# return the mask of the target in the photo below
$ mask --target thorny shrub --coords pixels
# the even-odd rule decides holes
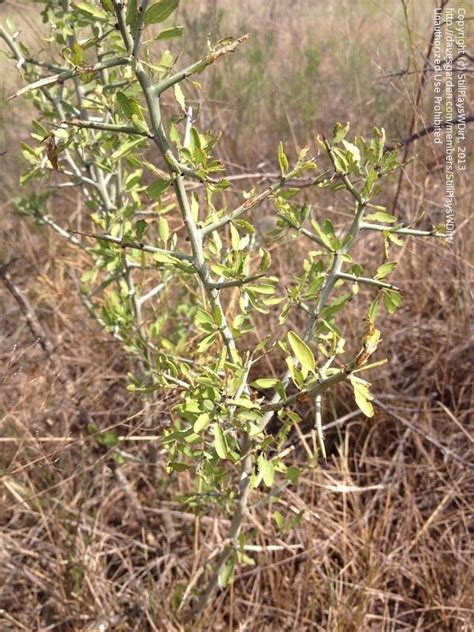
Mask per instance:
[[[301,421],[293,405],[305,398],[313,399],[320,454],[325,455],[322,421],[322,396],[343,380],[351,385],[357,405],[368,418],[374,414],[369,384],[360,374],[385,362],[371,360],[381,337],[375,319],[380,306],[392,314],[402,302],[399,290],[386,280],[397,266],[390,253],[407,236],[441,236],[436,230],[420,231],[403,225],[376,202],[388,177],[399,167],[395,151],[387,151],[384,130],[374,129],[372,137],[348,140],[349,126],[336,124],[332,138],[317,138],[319,147],[329,160],[329,169],[321,170],[307,148],[290,161],[281,142],[276,153],[280,175],[266,189],[245,191],[241,204],[232,210],[225,207],[223,193],[229,186],[221,162],[212,156],[219,134],[197,129],[187,102],[200,87],[196,77],[222,56],[233,53],[247,36],[210,42],[207,54],[184,69],[166,47],[168,39],[183,38],[183,28],[177,25],[162,29],[160,25],[176,11],[179,0],[148,0],[52,1],[43,2],[42,20],[50,26],[49,51],[57,51],[53,59],[29,51],[19,39],[13,22],[0,27],[0,34],[28,85],[14,94],[31,100],[37,111],[30,144],[23,143],[23,155],[30,164],[20,184],[35,183],[35,192],[16,199],[18,212],[50,227],[88,255],[91,264],[81,279],[81,295],[92,316],[117,337],[136,362],[129,388],[151,399],[167,388],[180,394],[171,425],[162,430],[162,445],[166,448],[168,473],[193,470],[196,490],[181,500],[200,514],[220,511],[231,518],[227,541],[209,557],[205,583],[195,589],[194,614],[204,609],[217,586],[229,583],[236,563],[253,564],[245,549],[247,538],[243,526],[251,489],[268,488],[268,498],[298,482],[299,470],[285,462],[287,433]],[[297,201],[303,187],[317,196],[318,188],[329,188],[336,196],[351,196],[354,213],[343,230],[336,230],[330,219],[317,217],[310,204]],[[69,230],[50,212],[63,187],[80,187],[88,211],[89,233]],[[270,251],[289,239],[305,253],[303,264],[289,287],[283,287],[273,269]],[[337,321],[359,291],[367,292],[367,319],[360,326],[360,345],[349,350]],[[368,231],[377,232],[384,241],[384,259],[368,271],[351,257],[351,248]],[[277,312],[281,326],[248,351],[254,313]],[[263,242],[251,214],[265,202],[271,204],[277,222]],[[288,370],[279,377],[266,375],[265,355],[279,352]],[[291,310],[301,310],[307,323],[302,331],[287,330],[284,324]],[[113,453],[119,438],[112,432],[101,434],[92,424],[88,430]],[[281,531],[291,528],[299,516],[273,514]],[[269,432],[269,421],[277,419],[276,432]],[[229,295],[238,296],[229,309]]]

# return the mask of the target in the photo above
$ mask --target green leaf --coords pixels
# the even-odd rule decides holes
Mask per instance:
[[[350,272],[356,276],[361,276],[363,273],[363,267],[358,264],[354,264],[351,268]]]
[[[14,21],[11,17],[7,17],[6,19],[6,23],[8,28],[11,32],[13,35],[17,30],[16,24]]]
[[[393,314],[399,307],[402,301],[402,298],[399,292],[395,290],[383,289],[383,300],[385,308],[389,314]]]
[[[74,42],[71,47],[71,53],[72,51],[71,60],[74,65],[78,66],[83,64],[84,60],[84,56],[82,47],[81,46],[78,42]]]
[[[173,471],[182,472],[187,470],[188,466],[186,464],[177,462],[170,462],[168,466],[172,472]]]
[[[240,235],[237,229],[231,224],[230,225],[231,242],[232,248],[233,250],[238,251],[240,250]]]
[[[248,432],[250,437],[255,437],[261,435],[263,435],[263,431],[260,427],[255,424],[251,422],[249,423]]]
[[[138,17],[137,0],[128,0],[127,3],[126,21],[127,25],[131,26],[133,32],[135,29]]]
[[[371,169],[367,175],[365,181],[365,183],[363,188],[362,195],[364,199],[368,199],[372,193],[374,189],[374,185],[375,185],[379,177],[377,172],[375,169]]]
[[[139,104],[135,99],[128,97],[125,93],[121,92],[117,92],[116,97],[117,102],[120,109],[123,115],[131,121],[134,115],[139,119],[144,120],[143,114],[141,108]],[[147,131],[147,128],[144,129]]]
[[[258,464],[259,472],[262,477],[263,481],[267,487],[271,487],[273,485],[275,474],[274,465],[269,461],[261,454],[258,459]]]
[[[389,231],[384,231],[383,233],[386,238],[390,241],[398,246],[403,246],[403,239],[401,239],[399,235],[396,234]]]
[[[341,150],[337,148],[333,148],[333,155],[335,167],[336,171],[343,174],[347,173],[349,166],[346,153]]]
[[[176,9],[179,3],[179,0],[161,0],[152,6],[148,8],[145,14],[144,21],[145,25],[155,24],[163,21],[169,17]]]
[[[299,479],[300,472],[298,467],[294,466],[290,466],[287,470],[287,476],[289,481],[293,484],[297,484]]]
[[[124,456],[120,453],[114,452],[112,456],[113,459],[116,464],[120,466],[124,464],[126,461]]]
[[[228,455],[228,450],[227,445],[224,434],[221,427],[218,422],[213,424],[214,442],[214,446],[216,451],[218,455],[221,459],[226,459]]]
[[[209,425],[210,421],[210,417],[209,413],[204,412],[198,416],[194,423],[193,430],[195,433],[199,433]]]
[[[92,4],[88,2],[76,2],[75,8],[80,12],[88,16],[88,17],[92,17],[100,21],[107,21],[108,19],[106,14],[101,10]]]
[[[227,560],[225,564],[223,569],[219,575],[219,588],[226,588],[229,584],[232,578],[234,570],[235,564],[235,559],[233,556]]]
[[[240,219],[234,222],[235,225],[238,226],[244,230],[247,234],[254,234],[256,231],[250,222]]]
[[[160,198],[162,194],[166,191],[170,184],[169,180],[157,180],[146,188],[146,193],[151,199],[156,200]]]
[[[110,449],[116,446],[119,442],[118,436],[115,432],[111,431],[106,431],[100,434],[97,438],[98,443]]]
[[[112,154],[111,159],[116,160],[123,157],[131,152],[133,148],[140,144],[144,142],[144,138],[135,138],[135,139],[128,141],[124,143]]]
[[[285,156],[283,144],[280,140],[278,147],[278,160],[280,168],[281,175],[283,176],[287,173],[289,166],[288,158]]]
[[[346,151],[346,155],[349,155],[353,162],[358,166],[360,165],[361,156],[360,153],[359,149],[353,144],[345,140],[342,140],[342,144],[344,147]]]
[[[101,4],[105,11],[109,11],[107,12],[113,13],[114,9],[112,0],[100,0]]]
[[[292,529],[300,523],[304,515],[304,510],[301,510],[295,515],[290,519],[287,526],[288,530]]]
[[[371,402],[374,398],[369,391],[369,383],[364,380],[353,375],[349,376],[350,381],[354,390],[355,401],[362,412],[368,417],[372,417],[374,414],[374,410]]]
[[[204,327],[209,327],[213,328],[214,326],[214,322],[210,314],[209,314],[202,309],[200,307],[196,312],[195,319],[196,323]]]
[[[142,220],[137,221],[135,226],[137,239],[141,240],[148,228],[146,221],[142,219]]]
[[[246,289],[256,293],[258,294],[271,295],[275,293],[275,288],[273,285],[267,284],[254,285],[252,284],[247,284]]]
[[[153,258],[156,263],[163,264],[177,264],[177,260],[171,256],[165,253],[153,253]]]
[[[259,267],[260,271],[265,272],[270,268],[271,264],[271,256],[269,252],[265,250],[261,249],[260,252],[261,256],[261,260],[260,265]]]
[[[386,277],[393,272],[397,265],[397,261],[391,261],[385,263],[378,267],[375,277],[375,279],[381,280],[382,279]]]
[[[332,143],[334,144],[338,144],[339,143],[344,139],[348,132],[350,126],[347,122],[346,126],[342,126],[342,124],[338,122],[335,126],[333,133]]]
[[[160,217],[158,223],[158,233],[163,242],[167,242],[170,236],[170,232],[168,222],[164,217]]]
[[[376,211],[375,213],[371,213],[366,215],[364,219],[370,221],[376,221],[384,223],[392,223],[396,222],[396,217],[390,214],[383,211]]]
[[[341,245],[335,234],[334,228],[332,223],[330,219],[324,219],[322,225],[322,230],[328,237],[330,241],[333,251],[337,251]]]
[[[301,364],[303,372],[305,376],[310,372],[315,372],[316,365],[314,356],[311,350],[305,342],[293,331],[288,331],[288,341],[295,356]]]
[[[374,299],[369,308],[368,315],[367,317],[369,322],[374,323],[375,321],[378,310],[379,301],[379,297],[375,298],[377,299]]]
[[[283,515],[279,511],[275,511],[272,516],[275,522],[278,529],[281,530],[284,528],[285,524],[285,519]]]
[[[202,353],[206,351],[210,348],[217,338],[217,334],[215,333],[211,333],[203,338],[200,342],[197,348],[197,353]]]
[[[35,149],[31,147],[27,144],[23,142],[21,142],[22,153],[24,158],[31,164],[35,165],[38,164],[40,157],[39,150]]]
[[[331,239],[314,218],[311,223],[317,235],[326,247],[331,251],[333,251],[333,244]]]
[[[258,404],[255,403],[248,399],[241,397],[237,397],[239,398],[232,399],[228,399],[227,402],[229,405],[233,405],[247,409],[254,409],[258,408]]]
[[[174,87],[175,96],[177,101],[181,108],[185,113],[186,109],[185,97],[180,85],[176,84]]]
[[[198,223],[199,217],[199,201],[197,196],[195,192],[194,191],[191,195],[190,205],[191,207],[191,212],[194,222]]]
[[[279,379],[271,378],[261,378],[254,381],[250,384],[251,387],[259,389],[265,389],[274,388],[280,384],[281,383]]]
[[[304,380],[301,372],[296,368],[295,363],[292,357],[288,357],[285,359],[286,365],[287,363],[288,370],[296,386],[301,387]]]
[[[141,116],[136,115],[138,114],[133,113],[131,119],[132,122],[135,129],[139,132],[147,134],[150,132],[146,123]]]
[[[175,38],[181,37],[183,32],[184,28],[183,26],[178,26],[163,30],[159,35],[154,38],[155,41],[160,41]]]
[[[327,306],[326,306],[321,314],[321,318],[323,318],[327,320],[338,312],[343,309],[347,302],[353,299],[352,293],[348,293],[337,297]]]

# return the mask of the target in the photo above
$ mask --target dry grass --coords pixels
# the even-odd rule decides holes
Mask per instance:
[[[453,249],[430,242],[406,241],[397,280],[406,298],[399,314],[383,318],[384,349],[391,363],[371,376],[379,403],[376,417],[369,421],[357,412],[348,388],[341,387],[325,412],[325,421],[343,420],[327,431],[329,458],[304,474],[296,492],[287,490],[268,507],[260,492],[253,492],[247,525],[259,550],[250,552],[257,565],[240,567],[232,587],[220,593],[201,621],[183,627],[175,606],[195,571],[226,534],[225,522],[213,513],[198,520],[175,500],[194,486],[189,474],[165,478],[160,454],[152,454],[155,442],[144,439],[169,423],[171,400],[163,399],[143,410],[143,404],[125,390],[130,365],[120,345],[91,322],[76,292],[75,279],[85,264],[74,250],[43,229],[19,221],[12,211],[11,197],[16,194],[16,147],[24,132],[12,129],[13,110],[3,116],[2,141],[10,145],[8,168],[2,172],[5,188],[0,225],[3,261],[18,258],[8,270],[17,288],[27,297],[54,350],[50,361],[30,332],[17,303],[0,283],[0,431],[0,632],[106,630],[121,632],[167,630],[398,632],[403,630],[465,632],[474,629],[474,599],[472,565],[473,484],[472,369],[473,347],[469,319],[469,183],[458,181],[458,231]],[[435,154],[429,138],[416,146],[421,159],[406,173],[399,210],[412,219],[422,207],[429,210],[426,223],[442,221],[440,173],[433,169]],[[318,121],[333,121],[335,113],[361,130],[370,122],[361,99],[355,112],[344,106],[355,86],[330,88],[328,78],[333,54],[329,52]],[[226,142],[221,151],[227,160],[254,169],[258,161],[274,162],[274,141],[280,132],[268,109],[255,108],[255,130],[271,129],[261,145],[261,155]],[[261,11],[259,37],[263,37],[273,6],[277,16],[291,3],[296,8],[278,50],[291,49],[304,18],[304,2],[261,4],[247,1],[231,18],[242,23],[250,10]],[[120,469],[84,429],[87,419],[103,429],[113,428],[124,438],[120,446],[129,458]],[[373,59],[375,35],[382,16],[373,8],[373,22],[363,21],[370,3],[365,2],[356,31],[347,30],[348,41]],[[300,436],[291,437],[294,463],[303,464],[314,447],[310,410],[304,410]],[[209,104],[222,121],[232,109],[238,122],[253,115],[227,93],[227,101]],[[391,52],[383,48],[385,70],[404,66],[405,42],[401,34]],[[275,510],[290,516],[304,510],[302,521],[287,533],[278,533],[271,515]],[[414,88],[406,78],[396,86],[400,121],[409,121],[410,110],[404,99]],[[320,41],[333,42],[338,27],[333,10],[319,25]],[[81,199],[65,197],[57,215],[66,219],[81,214]],[[344,326],[350,337],[359,335],[362,310],[357,304]],[[286,276],[291,272],[292,244],[274,262]],[[423,49],[428,17],[423,13],[416,24]],[[368,82],[374,68],[363,63],[355,82]],[[358,253],[370,260],[379,246],[370,240]],[[310,133],[303,126],[292,136],[295,149]],[[314,204],[326,213],[331,200],[319,197]],[[276,324],[256,321],[259,336]],[[344,210],[332,210],[336,221],[344,221]],[[307,30],[297,43],[301,47],[311,35]],[[338,57],[340,67],[348,74],[348,65]],[[376,122],[387,124],[384,111]],[[382,3],[384,11],[396,3]]]

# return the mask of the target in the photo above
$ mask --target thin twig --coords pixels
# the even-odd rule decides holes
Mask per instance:
[[[474,115],[469,114],[464,117],[460,117],[447,121],[443,121],[436,125],[431,125],[423,128],[411,134],[404,139],[397,142],[392,145],[386,145],[384,149],[387,152],[392,151],[398,147],[406,146],[433,132],[438,129],[443,129],[450,125],[456,126],[462,123],[468,124],[474,121]]]
[[[179,260],[193,262],[193,257],[186,254],[159,248],[140,243],[133,242],[115,237],[105,234],[85,232],[72,229],[68,229],[69,233],[77,234],[91,238],[108,242],[124,248],[134,249],[154,254],[161,254]]]
[[[429,434],[429,433],[399,415],[396,411],[382,403],[379,399],[374,399],[375,403],[392,417],[436,447],[446,455],[452,458],[463,465],[470,468],[474,468],[474,462],[469,462],[464,459],[447,447],[443,445]]]

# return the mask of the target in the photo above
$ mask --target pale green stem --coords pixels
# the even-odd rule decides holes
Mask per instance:
[[[247,200],[232,212],[229,214],[202,228],[201,233],[202,237],[205,238],[213,232],[222,228],[233,221],[237,220],[242,215],[261,203],[283,186],[285,181],[282,177],[280,180],[274,183],[260,193],[255,195]]]
[[[229,354],[230,359],[237,360],[235,341],[226,319],[225,314],[220,302],[219,290],[216,286],[211,277],[205,261],[203,248],[202,237],[193,219],[192,214],[184,184],[183,176],[174,173],[175,191],[191,244],[194,257],[194,264],[197,270],[206,293],[211,304],[218,313],[220,322],[218,322],[219,330]]]
[[[337,278],[364,284],[384,289],[389,289],[398,291],[400,290],[396,286],[373,278],[358,276],[351,274],[340,272]]]
[[[194,265],[198,273],[208,298],[220,322],[217,323],[222,338],[231,359],[235,361],[237,359],[235,342],[220,302],[219,290],[209,286],[213,281],[206,264],[203,250],[202,237],[193,219],[183,178],[191,170],[183,169],[172,153],[163,129],[159,101],[156,95],[151,81],[140,60],[134,59],[132,63],[133,70],[142,89],[148,109],[153,137],[155,143],[166,162],[173,179],[178,203],[191,245]],[[123,8],[120,2],[114,1],[114,5],[119,27],[123,40],[129,51],[133,50],[134,42],[124,20]]]
[[[9,35],[0,24],[0,38],[4,39],[11,52],[13,56],[16,60],[16,68],[20,69],[25,62],[27,61],[23,55],[20,48],[17,44],[14,38]]]
[[[244,41],[250,36],[245,35],[229,43],[217,50],[212,52],[204,58],[171,76],[166,78],[155,87],[155,93],[158,97],[166,90],[194,74],[202,72],[207,66],[215,62],[219,57],[232,52]]]
[[[125,240],[105,234],[83,232],[70,229],[70,233],[78,234],[98,240],[103,240],[124,248],[134,249],[153,254],[155,253],[165,255],[175,259],[193,263],[195,259],[190,255],[186,254],[159,248],[144,244],[141,244]]]
[[[76,68],[62,72],[56,74],[36,81],[20,89],[13,94],[9,96],[7,100],[9,100],[34,90],[54,84],[63,82],[71,78],[80,76],[85,71],[80,67],[76,67]],[[129,58],[122,57],[120,58],[115,58],[99,63],[93,65],[89,68],[87,68],[87,73],[95,73],[107,68],[110,68],[121,65],[125,65],[129,63]]]
[[[62,237],[68,241],[75,246],[83,250],[88,250],[88,248],[69,232],[60,226],[53,220],[47,216],[41,215],[39,212],[34,215],[39,219],[46,224]]]
[[[203,235],[197,228],[193,218],[183,178],[186,173],[171,152],[163,129],[158,99],[151,82],[139,59],[132,62],[134,71],[143,91],[148,108],[154,141],[167,164],[173,180],[179,208],[189,237],[193,254],[193,262],[212,308],[218,327],[229,357],[233,361],[239,360],[234,339],[220,302],[220,289],[211,286],[213,282],[206,264],[203,248]],[[229,541],[235,540],[239,534],[247,508],[247,501],[249,490],[249,481],[253,463],[250,437],[247,432],[243,432],[240,448],[242,462],[237,504],[229,532]],[[213,573],[196,608],[197,613],[206,606],[208,599],[215,589],[222,567],[230,553],[225,547],[215,562]],[[122,4],[113,0],[119,26],[124,42],[129,50],[133,49],[133,41],[124,21]],[[247,388],[246,379],[241,388]]]
[[[117,125],[96,121],[89,121],[77,119],[62,120],[61,123],[83,129],[95,129],[101,131],[108,131],[116,133],[123,133],[129,135],[134,135],[152,138],[152,134],[148,132],[140,131],[131,126],[123,126]]]
[[[263,405],[261,410],[267,414],[273,415],[273,413],[298,401],[298,398],[302,395],[318,396],[334,385],[346,380],[348,375],[352,370],[354,364],[350,364],[343,370],[341,370],[336,373],[313,384],[284,399],[278,398],[275,400]],[[260,427],[264,427],[262,423]]]
[[[232,280],[224,281],[213,282],[209,283],[209,287],[216,289],[222,289],[234,287],[241,287],[248,283],[253,282],[262,278],[263,274],[258,274],[260,275],[255,275],[246,277],[242,279],[236,279]]]
[[[323,458],[326,458],[326,450],[325,446],[323,429],[322,424],[322,397],[320,393],[315,396],[315,426],[318,438],[318,442],[320,447],[321,453]]]
[[[393,227],[370,223],[363,222],[360,227],[361,230],[369,230],[381,232],[387,232],[400,235],[435,237],[443,238],[447,236],[434,229],[431,231],[427,231],[402,227]]]
[[[299,227],[292,222],[289,218],[285,217],[282,213],[276,212],[275,214],[287,224],[291,228],[297,231],[327,251],[328,249],[327,245],[315,234],[303,227]]]
[[[367,203],[353,186],[348,177],[344,175],[342,180],[346,188],[356,200],[356,211],[354,219],[349,229],[342,242],[345,246],[335,253],[332,265],[318,298],[314,311],[310,317],[303,338],[304,342],[309,342],[312,338],[315,326],[323,309],[326,305],[328,299],[340,275],[344,259],[343,255],[347,254],[361,228],[364,211]],[[281,396],[276,392],[269,406],[265,407],[266,412],[260,424],[261,429],[266,427],[272,418],[274,411],[283,407],[288,404],[282,402]],[[290,371],[287,371],[282,379],[283,386],[285,387],[289,384],[291,377]],[[326,149],[335,169],[334,159],[331,148],[327,142],[325,142]],[[335,380],[335,382],[344,381],[348,375],[341,370],[341,374],[335,374],[340,378]],[[331,376],[330,381],[336,376]]]
[[[134,39],[133,48],[132,53],[135,58],[139,57],[141,42],[144,26],[144,21],[145,13],[149,4],[149,0],[142,0],[140,8],[138,15],[136,26],[136,33]]]

